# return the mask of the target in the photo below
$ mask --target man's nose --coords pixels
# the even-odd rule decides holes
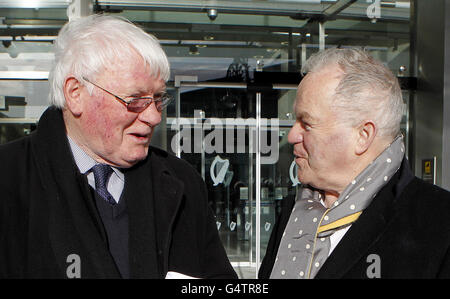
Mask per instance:
[[[139,113],[138,119],[152,127],[156,126],[161,122],[162,118],[161,112],[157,110],[155,103],[151,103],[145,110]]]
[[[298,143],[303,142],[303,131],[299,122],[296,122],[290,130],[288,134],[288,141],[290,144],[294,144]]]

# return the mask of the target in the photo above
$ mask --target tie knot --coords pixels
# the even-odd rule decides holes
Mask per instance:
[[[96,189],[100,188],[104,188],[106,187],[106,183],[109,178],[109,177],[113,171],[111,167],[109,165],[103,164],[96,164],[92,169],[94,176],[96,187]]]

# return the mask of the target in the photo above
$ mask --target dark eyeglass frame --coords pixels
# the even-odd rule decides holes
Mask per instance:
[[[169,105],[168,104],[174,99],[168,94],[166,92],[159,96],[161,98],[157,99],[153,97],[138,97],[132,98],[129,102],[102,87],[94,83],[88,79],[82,76],[83,80],[84,80],[98,88],[113,96],[125,105],[128,111],[136,113],[139,113],[143,111],[154,102],[157,109],[160,112]],[[141,105],[134,106],[137,103]]]

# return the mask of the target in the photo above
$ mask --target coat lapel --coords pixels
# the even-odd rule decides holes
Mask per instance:
[[[378,205],[376,206],[378,207],[372,206],[361,214],[360,218],[355,222],[344,236],[322,267],[316,276],[316,278],[340,278],[362,258],[366,255],[369,248],[380,236],[384,232],[389,217],[386,217],[386,211]],[[392,194],[382,194],[390,192],[383,192],[378,196],[388,196],[392,201]],[[376,198],[373,200],[378,200],[381,198]]]
[[[125,186],[121,200],[126,200],[127,209],[129,217],[129,250],[130,272],[130,278],[159,278],[157,253],[154,204],[153,187],[154,183],[152,177],[151,170],[145,162],[143,162],[128,170],[124,170],[125,178]]]
[[[184,187],[184,183],[176,177],[174,170],[168,167],[166,159],[167,157],[167,153],[158,154],[152,153],[150,154],[151,166],[151,170],[153,181],[153,191],[155,211],[156,211],[155,216],[157,236],[158,252],[160,275],[164,278],[168,270],[169,263],[170,247],[172,235],[172,231],[178,211],[182,203]],[[159,151],[156,149],[151,148],[149,149]]]
[[[396,207],[397,199],[406,185],[411,181],[413,177],[408,168],[408,164],[405,159],[401,168],[392,178],[387,185],[383,187],[371,203],[364,211],[359,218],[351,227],[336,247],[317,274],[315,278],[341,278],[357,263],[362,259],[366,259],[370,253],[370,248],[384,233],[397,212]]]

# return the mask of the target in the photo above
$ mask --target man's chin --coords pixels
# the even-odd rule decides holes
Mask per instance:
[[[300,182],[304,185],[308,185],[312,187],[317,188],[314,186],[314,182],[306,175],[301,175],[298,173],[297,172],[297,177],[299,181]]]
[[[144,152],[130,156],[124,158],[120,163],[120,168],[128,168],[132,167],[142,161],[146,159],[148,154],[148,147]]]

